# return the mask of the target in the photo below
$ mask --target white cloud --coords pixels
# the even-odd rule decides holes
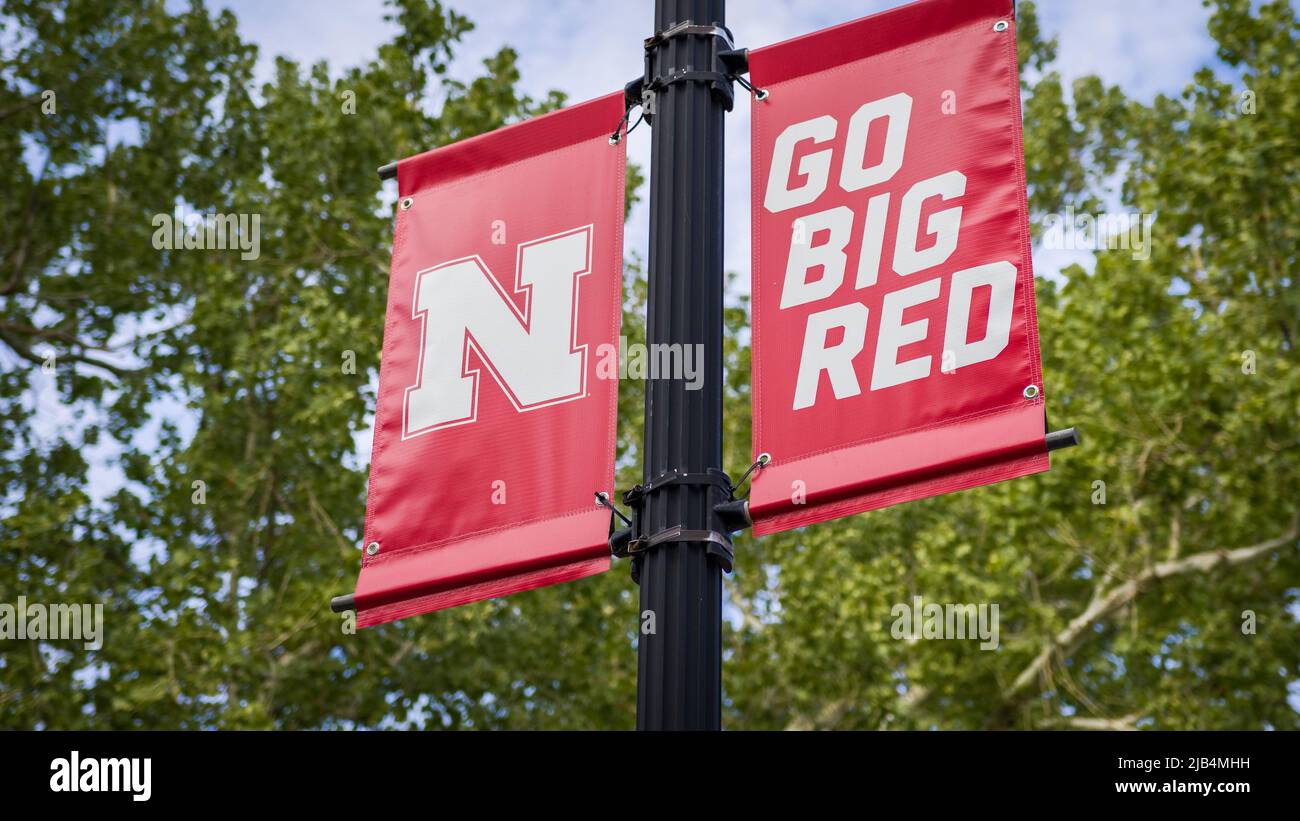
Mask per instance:
[[[312,0],[212,0],[215,7],[231,10],[236,16],[241,37],[258,45],[260,50],[257,78],[264,83],[272,78],[271,70],[275,55],[284,55],[305,65],[327,59],[334,71],[343,66],[358,65],[374,57],[377,47],[397,33],[399,27],[384,21],[385,7],[383,0],[335,0],[331,3]],[[184,6],[180,0],[169,0],[169,6]]]
[[[1214,59],[1214,47],[1205,30],[1210,11],[1199,3],[1186,0],[1091,0],[1087,3],[1058,0],[1039,4],[1041,21],[1046,31],[1059,38],[1057,69],[1066,79],[1095,73],[1108,84],[1121,86],[1128,95],[1148,101],[1158,93],[1174,94],[1182,90],[1196,69]]]

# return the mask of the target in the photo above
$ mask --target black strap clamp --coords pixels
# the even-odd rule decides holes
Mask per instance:
[[[623,502],[633,510],[629,527],[614,531],[612,517],[610,543],[612,555],[623,558],[636,556],[662,544],[676,542],[705,542],[708,554],[716,558],[726,572],[731,572],[734,560],[734,548],[729,534],[710,529],[687,529],[679,525],[670,527],[651,533],[646,533],[643,512],[646,499],[651,495],[673,486],[688,485],[716,487],[721,498],[728,499],[732,498],[732,485],[728,476],[719,470],[696,473],[671,470],[647,482],[635,486],[624,493]]]
[[[685,20],[644,40],[644,67],[642,76],[625,85],[625,113],[608,140],[611,145],[618,145],[624,134],[628,133],[643,120],[652,126],[656,105],[656,93],[673,84],[681,82],[705,82],[710,84],[712,92],[718,96],[727,111],[731,111],[734,105],[733,82],[738,82],[761,101],[768,96],[767,90],[754,88],[742,75],[748,71],[748,50],[735,48],[732,32],[724,25],[703,25]],[[653,51],[678,37],[707,37],[713,39],[708,69],[698,69],[689,65],[683,68],[672,68],[663,76],[653,76]],[[642,109],[641,115],[637,122],[629,125],[631,109],[638,106]]]
[[[717,486],[730,495],[732,487],[729,477],[721,471],[713,470],[703,473],[687,473],[673,469],[643,484],[639,484],[624,493],[623,501],[627,506],[637,507],[651,494],[669,486],[678,485]]]
[[[697,25],[690,21],[686,21],[677,24],[644,40],[644,47],[647,51],[673,38],[683,36],[706,36],[722,38],[728,49],[734,49],[734,45],[732,33],[726,26],[712,25]]]
[[[696,24],[692,21],[683,21],[644,40],[644,67],[639,100],[645,121],[653,125],[656,93],[670,85],[681,82],[702,82],[709,83],[713,92],[718,95],[727,111],[733,109],[734,99],[731,83],[732,75],[721,55],[735,52],[732,32],[725,26]],[[655,76],[653,62],[654,50],[678,37],[711,37],[712,47],[707,68],[697,69],[691,66],[670,69],[666,75]]]

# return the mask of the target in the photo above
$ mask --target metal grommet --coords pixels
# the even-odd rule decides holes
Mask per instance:
[[[1004,20],[999,20],[994,24],[993,29],[994,31],[999,33],[1004,32],[1009,28],[1009,23]]]
[[[380,552],[380,544],[377,542],[371,542],[366,546],[365,551],[367,555],[374,556]]]
[[[611,136],[608,141],[610,146],[616,146],[620,141],[619,137],[615,136]]]
[[[772,461],[772,457],[770,453],[765,452],[760,454],[757,461],[760,466],[765,466]]]
[[[1029,385],[1024,389],[1023,394],[1025,398],[1031,400],[1037,397],[1040,392],[1038,386],[1034,385]]]
[[[755,96],[758,101],[763,101],[767,99],[769,95],[768,90],[761,88],[757,88],[755,91]]]
[[[410,196],[402,199],[400,204],[402,210],[409,210],[413,205],[413,200]]]

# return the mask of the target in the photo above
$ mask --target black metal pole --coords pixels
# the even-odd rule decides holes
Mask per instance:
[[[723,197],[725,101],[710,82],[691,80],[664,84],[653,90],[647,343],[698,345],[703,354],[703,383],[692,391],[685,379],[661,378],[647,381],[644,465],[647,482],[675,470],[692,475],[722,470]],[[643,629],[639,631],[637,727],[644,730],[721,729],[721,565],[707,541],[677,541],[658,544],[637,557]],[[712,508],[719,500],[716,487],[702,484],[672,484],[647,495],[642,513],[642,532],[655,535],[676,526],[689,531],[726,531]],[[722,47],[711,36],[694,34],[665,38],[648,49],[649,79],[665,80],[676,73],[719,71],[714,54]],[[682,23],[724,26],[726,0],[655,0],[655,33],[663,33]],[[653,614],[654,633],[646,633],[647,611]]]

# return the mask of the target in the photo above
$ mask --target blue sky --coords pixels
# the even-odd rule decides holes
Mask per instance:
[[[536,97],[551,89],[563,90],[575,103],[616,90],[642,72],[641,40],[653,33],[653,0],[620,0],[616,3],[587,0],[498,0],[477,3],[453,0],[447,4],[469,17],[477,27],[459,47],[451,74],[466,80],[480,74],[481,60],[507,44],[519,51],[523,89]],[[1048,33],[1060,39],[1058,69],[1066,78],[1094,73],[1141,99],[1180,91],[1197,67],[1214,61],[1214,47],[1206,32],[1207,11],[1195,0],[1039,0],[1039,10]],[[396,29],[384,21],[384,0],[276,0],[216,0],[238,16],[242,35],[261,47],[261,70],[266,77],[274,54],[283,54],[303,63],[327,60],[334,69],[366,60]],[[728,23],[739,45],[756,48],[903,4],[900,0],[822,0],[816,3],[787,0],[729,0]],[[749,270],[749,100],[741,94],[727,125],[726,267],[743,274]],[[632,214],[625,241],[629,251],[645,252],[648,230],[647,204],[643,201]],[[646,169],[649,165],[650,130],[643,127],[629,137],[629,158]],[[1075,259],[1077,253],[1046,252],[1034,256],[1038,272],[1047,273]]]

